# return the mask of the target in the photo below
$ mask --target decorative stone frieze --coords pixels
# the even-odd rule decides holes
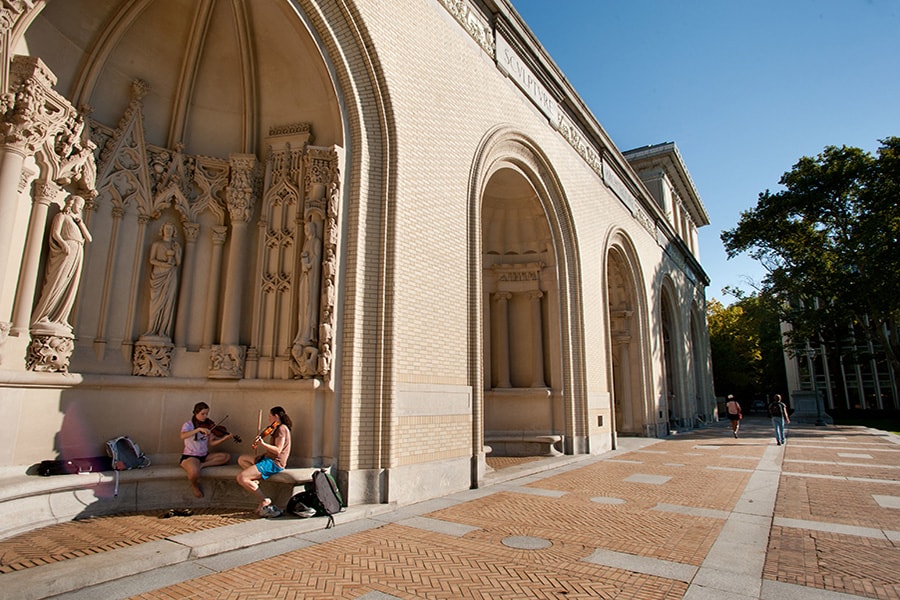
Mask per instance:
[[[493,29],[490,23],[480,15],[479,11],[475,11],[467,0],[440,0],[446,9],[460,24],[488,55],[494,58],[495,52]]]
[[[215,345],[211,347],[210,356],[210,362],[207,377],[211,379],[239,379],[243,378],[247,352],[246,346],[238,345]]]
[[[226,199],[228,211],[232,222],[246,223],[250,221],[254,207],[255,193],[255,176],[257,168],[257,160],[255,155],[249,154],[230,154],[229,161],[231,166],[230,181],[226,189]]]
[[[143,336],[134,346],[134,352],[132,364],[133,368],[132,374],[137,376],[156,377],[169,377],[171,370],[171,363],[174,346],[167,338],[162,337],[154,338],[150,336]]]
[[[32,334],[26,357],[26,368],[31,371],[44,372],[59,372],[64,373],[68,372],[69,362],[74,349],[74,335]]]

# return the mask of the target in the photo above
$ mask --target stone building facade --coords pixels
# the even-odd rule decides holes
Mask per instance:
[[[247,437],[258,427],[259,412],[281,404],[294,419],[292,464],[332,466],[349,502],[408,502],[480,485],[492,454],[584,454],[610,450],[620,435],[663,436],[673,423],[686,428],[715,413],[705,313],[706,276],[699,262],[696,232],[709,218],[674,143],[622,153],[611,140],[506,0],[91,0],[1,0],[0,11],[3,56],[0,158],[0,413],[0,469],[15,470],[47,458],[96,455],[108,438],[128,433],[159,463],[175,462],[182,451],[178,430],[200,399]]]

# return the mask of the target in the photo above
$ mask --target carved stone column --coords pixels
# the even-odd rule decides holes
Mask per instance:
[[[178,318],[175,324],[174,341],[175,345],[181,347],[187,346],[194,337],[193,332],[194,328],[202,326],[202,322],[197,323],[192,310],[192,301],[193,283],[195,278],[197,257],[196,244],[200,227],[198,223],[184,223],[183,228],[185,236],[185,246],[183,268],[179,293],[178,308],[176,312]],[[209,297],[215,298],[215,295]]]
[[[542,291],[535,290],[527,293],[531,306],[532,352],[533,352],[532,375],[531,387],[546,387],[544,375],[543,345],[542,332],[542,322],[541,299],[543,295]]]
[[[492,320],[496,325],[492,336],[493,340],[495,369],[497,381],[495,387],[500,388],[511,388],[510,373],[508,304],[513,294],[509,292],[498,292],[493,295],[495,306],[492,316]]]
[[[13,323],[11,331],[14,335],[20,335],[28,331],[30,323],[31,309],[33,305],[43,242],[43,233],[46,223],[50,205],[60,192],[60,187],[51,182],[35,180],[32,185],[33,200],[28,233],[19,278],[17,293],[13,315]]]
[[[12,234],[19,196],[18,187],[26,157],[33,155],[49,137],[59,133],[66,121],[76,113],[73,108],[51,88],[56,82],[56,77],[38,57],[17,56],[12,62],[10,76],[10,91],[0,99],[0,256],[6,257],[10,255]],[[0,261],[0,287],[5,280],[6,261]]]
[[[239,344],[242,287],[246,279],[247,235],[248,224],[252,216],[254,201],[254,184],[253,179],[257,164],[255,154],[233,154],[229,157],[231,165],[231,182],[226,191],[226,200],[232,225],[222,320],[221,343],[211,348],[209,378],[241,378],[246,357],[246,347]]]
[[[223,226],[212,227],[212,254],[210,268],[210,275],[207,295],[208,299],[216,298],[219,292],[221,279],[221,269],[223,253],[223,249],[227,234],[227,228]],[[201,346],[209,349],[213,344],[215,337],[215,321],[217,314],[217,302],[209,301],[205,303],[204,325]]]

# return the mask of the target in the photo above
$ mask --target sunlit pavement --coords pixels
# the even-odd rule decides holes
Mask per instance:
[[[728,600],[753,598],[788,600],[900,597],[900,437],[861,427],[789,426],[786,446],[776,446],[769,419],[748,417],[735,440],[727,422],[660,440],[620,437],[618,449],[600,456],[545,459],[495,471],[485,487],[398,509],[388,506],[355,506],[336,516],[337,527],[324,529],[325,519],[256,519],[244,514],[204,514],[160,520],[155,514],[58,525],[0,542],[0,597],[19,598],[347,598],[371,600],[402,598],[571,598]],[[54,549],[40,547],[53,539]]]

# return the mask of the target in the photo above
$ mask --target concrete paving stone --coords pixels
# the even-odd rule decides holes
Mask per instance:
[[[716,470],[737,472],[744,473],[753,473],[755,469],[748,468],[728,467],[722,466],[712,465],[705,468],[711,470]]]
[[[415,516],[418,516],[429,513],[454,505],[458,502],[448,498],[438,498],[401,507],[398,507],[391,511],[378,516],[378,519],[385,522],[394,522]]]
[[[625,499],[615,497],[603,496],[597,496],[592,498],[591,497],[591,501],[599,504],[607,504],[611,505],[624,504],[627,502]]]
[[[414,517],[397,522],[401,525],[453,536],[461,537],[480,528],[478,527],[455,523],[427,517]]]
[[[313,542],[295,537],[274,540],[270,542],[202,558],[192,561],[197,565],[212,571],[219,572],[238,567],[253,562],[280,555],[289,552],[311,546]]]
[[[723,570],[708,567],[704,564],[697,572],[691,583],[691,588],[700,587],[709,590],[717,590],[723,594],[743,595],[752,598],[758,598],[761,584],[759,574],[754,575],[746,574],[738,567],[732,570]],[[733,561],[742,561],[743,557],[737,555],[731,557]]]
[[[186,562],[159,568],[126,578],[122,578],[52,597],[56,600],[124,600],[128,598],[186,581],[203,577],[209,575],[211,571],[194,562]]]
[[[895,509],[900,508],[900,496],[873,495],[873,499],[882,507],[891,508]]]
[[[637,473],[626,478],[625,479],[626,482],[646,484],[657,485],[665,484],[673,478],[669,476],[655,475],[649,474]]]
[[[723,519],[728,519],[731,513],[727,511],[686,506],[662,503],[657,503],[653,510],[687,515],[705,518]]]
[[[324,543],[349,535],[360,532],[378,528],[384,526],[384,522],[374,519],[366,518],[340,524],[328,529],[320,528],[319,529],[299,534],[296,537],[318,544]]]
[[[516,486],[512,486],[506,489],[508,491],[516,493],[528,494],[540,496],[553,497],[557,498],[565,495],[569,492],[554,490],[543,489],[536,487]]]
[[[689,584],[697,572],[697,567],[683,564],[601,549],[598,549],[582,560],[586,562],[594,563],[631,571],[644,574],[682,581]]]
[[[782,527],[789,527],[799,529],[818,531],[846,535],[882,539],[886,538],[885,532],[881,529],[866,527],[850,526],[837,523],[784,518],[775,518],[772,524]]]
[[[759,596],[760,600],[857,600],[867,597],[827,590],[812,588],[769,580],[763,580],[761,592]]]
[[[749,595],[750,592],[744,593],[739,593],[727,592],[719,589],[695,585],[691,585],[683,597],[684,600],[758,600],[759,596]]]
[[[167,540],[160,540],[121,549],[106,553],[96,554],[46,565],[40,568],[40,577],[36,578],[28,569],[3,575],[0,584],[4,593],[17,600],[27,600],[45,598],[89,586],[98,581],[109,581],[186,561],[189,557],[190,548]]]

